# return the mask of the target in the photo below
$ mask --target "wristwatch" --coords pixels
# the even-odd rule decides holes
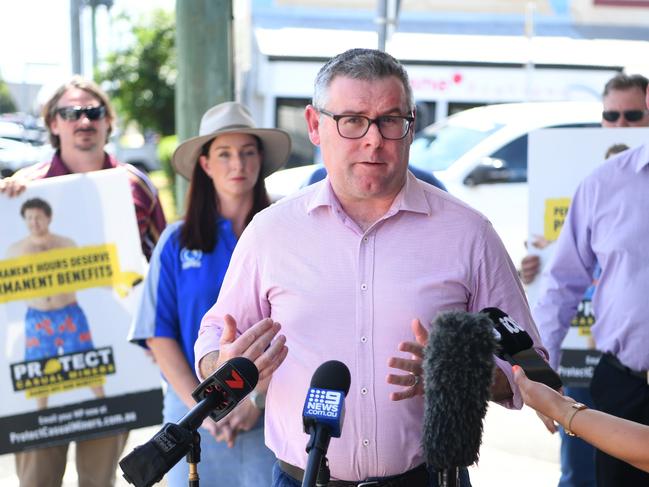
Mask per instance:
[[[258,391],[254,390],[250,393],[249,398],[250,400],[255,407],[261,410],[264,410],[265,406],[266,394]]]

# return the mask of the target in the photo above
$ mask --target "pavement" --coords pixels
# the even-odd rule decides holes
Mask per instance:
[[[479,464],[470,467],[470,474],[473,487],[489,487],[493,486],[504,487],[555,487],[558,483],[560,475],[559,453],[560,439],[558,434],[550,434],[532,409],[525,407],[521,410],[509,410],[491,402],[484,424],[483,442],[480,452]]]
[[[559,436],[549,434],[534,412],[526,407],[519,411],[508,410],[491,402],[484,424],[483,444],[480,451],[480,459],[477,465],[469,468],[473,487],[519,487],[553,487],[557,485],[560,474],[559,459]],[[0,487],[18,487],[18,481],[15,475],[13,455],[1,455],[0,460]],[[149,440],[158,431],[159,425],[132,431],[124,454],[130,453],[133,449]],[[64,478],[63,487],[77,487],[77,478],[74,463],[74,445],[68,453],[68,464]],[[118,468],[116,487],[126,487],[131,486],[123,478]],[[164,479],[158,486],[167,487]]]

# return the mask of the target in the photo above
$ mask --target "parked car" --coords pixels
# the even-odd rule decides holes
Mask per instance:
[[[301,166],[277,171],[266,178],[265,181],[266,188],[272,201],[276,201],[287,195],[296,191],[306,185],[312,173],[320,167],[320,164],[310,164]]]
[[[418,168],[433,172],[446,186],[449,192],[477,209],[490,219],[494,227],[503,240],[514,263],[519,264],[526,251],[524,245],[527,235],[528,209],[527,171],[528,149],[528,134],[534,130],[550,128],[595,127],[600,125],[602,105],[598,102],[536,102],[492,105],[463,111],[441,122],[428,126],[417,134],[410,151],[410,163]]]
[[[527,179],[528,134],[534,130],[548,128],[595,127],[600,125],[602,105],[598,102],[535,102],[492,105],[466,110],[425,128],[417,134],[410,151],[410,164],[434,174],[445,184],[449,192],[480,211],[488,217],[503,240],[514,263],[518,264],[526,252],[524,245],[527,234],[528,208]],[[279,171],[268,177],[266,183],[269,192],[275,199],[295,191],[305,183],[316,166],[311,165]]]
[[[2,114],[0,117],[0,137],[31,144],[36,146],[46,144],[48,139],[46,130],[38,118],[21,114]]]
[[[105,149],[109,153],[114,155],[118,161],[130,164],[145,172],[149,172],[157,170],[161,168],[157,150],[157,145],[155,137],[146,138],[138,132],[129,130],[125,134],[118,129],[112,133],[109,141]]]
[[[4,178],[10,176],[19,169],[48,159],[52,155],[53,150],[49,144],[39,145],[35,145],[3,137],[0,137],[0,176]]]
[[[0,119],[0,177],[8,177],[21,168],[41,161],[51,156],[53,150],[47,142],[47,136],[43,127],[37,125],[35,119],[26,117],[18,114],[3,115]]]

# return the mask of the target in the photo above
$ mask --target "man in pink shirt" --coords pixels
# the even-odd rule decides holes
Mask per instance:
[[[371,485],[436,486],[437,478],[426,470],[421,443],[423,416],[422,353],[431,323],[441,311],[460,310],[475,312],[487,306],[499,306],[521,324],[533,338],[537,350],[544,354],[514,267],[493,228],[482,215],[446,193],[415,178],[406,168],[413,136],[414,102],[406,71],[393,57],[380,51],[354,48],[331,59],[317,74],[313,104],[305,112],[311,142],[320,146],[329,177],[281,201],[256,216],[239,240],[216,305],[205,315],[196,345],[197,371],[203,378],[231,356],[258,357],[281,325],[283,334],[257,361],[273,379],[262,381],[259,389],[266,390],[266,442],[279,459],[273,472],[274,486],[299,486],[307,458],[305,448],[308,437],[302,432],[302,407],[314,370],[326,360],[341,360],[352,374],[342,436],[332,441],[327,454],[333,485],[355,485],[371,479]],[[498,361],[491,397],[509,408],[523,406],[509,365]],[[462,486],[469,486],[468,473],[462,470]]]

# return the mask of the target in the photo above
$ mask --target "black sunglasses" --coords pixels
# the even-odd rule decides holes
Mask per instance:
[[[83,114],[91,121],[99,120],[105,117],[106,113],[106,107],[102,105],[95,107],[88,107],[72,106],[57,108],[56,113],[65,120],[72,121],[76,121],[80,119]]]
[[[616,122],[622,114],[627,122],[636,122],[641,120],[647,112],[646,110],[629,110],[621,112],[613,110],[603,111],[602,114],[603,119],[609,122]]]

